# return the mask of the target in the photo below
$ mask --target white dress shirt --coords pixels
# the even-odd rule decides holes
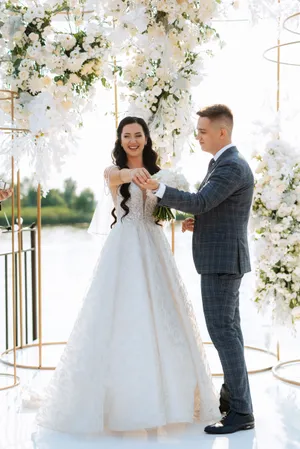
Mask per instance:
[[[153,192],[158,198],[162,198],[164,195],[166,189],[166,185],[160,182],[159,187],[156,191],[153,191]],[[225,151],[234,146],[235,145],[231,143],[225,146],[217,152],[214,156],[215,162]]]

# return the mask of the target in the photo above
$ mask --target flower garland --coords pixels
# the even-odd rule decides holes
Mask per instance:
[[[107,17],[112,17],[116,27],[122,35],[122,39],[116,39],[123,42],[124,46],[127,50],[128,57],[123,72],[123,79],[128,91],[127,98],[130,104],[129,113],[144,117],[150,125],[151,134],[161,158],[161,163],[171,162],[175,159],[179,159],[184,145],[194,131],[193,114],[193,105],[191,95],[191,88],[198,85],[204,76],[203,65],[205,56],[211,55],[211,50],[203,46],[208,43],[219,38],[218,34],[211,26],[211,19],[218,15],[221,3],[223,8],[227,1],[209,0],[199,1],[177,0],[171,0],[167,2],[160,0],[135,0],[113,0],[106,3],[105,13]]]
[[[293,317],[299,314],[300,306],[300,172],[299,153],[287,143],[280,140],[275,140],[268,143],[265,150],[262,154],[257,153],[254,158],[259,162],[256,171],[258,177],[256,181],[253,205],[253,214],[255,230],[255,252],[257,259],[257,280],[255,300],[260,307],[272,306],[274,322],[287,325],[293,322]]]
[[[81,115],[95,82],[100,79],[104,87],[109,85],[106,75],[108,71],[104,63],[110,44],[105,35],[105,29],[99,18],[93,14],[85,25],[83,21],[83,11],[84,1],[76,2],[69,0],[57,0],[41,3],[27,1],[26,4],[10,0],[0,4],[0,55],[1,67],[7,88],[17,91],[19,95],[16,106],[15,118],[19,127],[29,129],[31,136],[20,135],[16,137],[12,150],[17,160],[24,154],[22,147],[27,148],[38,182],[45,183],[49,173],[49,160],[59,171],[64,157],[69,151],[69,144],[73,142],[72,130],[82,124]],[[66,32],[58,31],[55,26],[55,19],[59,13],[67,14],[70,31]],[[2,152],[8,153],[9,140],[2,147]],[[39,158],[38,154],[43,154],[44,162]],[[2,102],[7,109],[11,106]]]

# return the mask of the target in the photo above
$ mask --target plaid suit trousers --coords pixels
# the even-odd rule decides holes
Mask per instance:
[[[244,343],[240,323],[239,300],[239,289],[243,275],[239,274],[202,274],[201,279],[201,287],[203,306],[207,328],[213,343],[218,351],[224,374],[224,382],[229,389],[231,410],[241,413],[252,413],[252,404],[250,392],[249,382],[244,354]]]

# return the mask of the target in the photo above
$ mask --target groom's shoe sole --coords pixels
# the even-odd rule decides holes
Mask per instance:
[[[208,426],[204,429],[205,433],[218,435],[219,434],[227,434],[234,433],[238,431],[249,430],[253,429],[255,426],[255,422],[250,422],[252,423],[248,423],[238,426],[230,426],[218,427]]]

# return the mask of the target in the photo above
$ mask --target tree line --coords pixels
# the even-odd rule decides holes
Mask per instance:
[[[42,207],[64,207],[75,210],[85,212],[93,212],[96,204],[94,192],[90,188],[86,188],[77,195],[77,183],[71,178],[67,178],[64,182],[62,190],[58,189],[52,189],[48,192],[47,196],[42,198]],[[36,207],[36,190],[31,179],[29,178],[24,178],[21,184],[22,199],[21,197],[22,207]]]

